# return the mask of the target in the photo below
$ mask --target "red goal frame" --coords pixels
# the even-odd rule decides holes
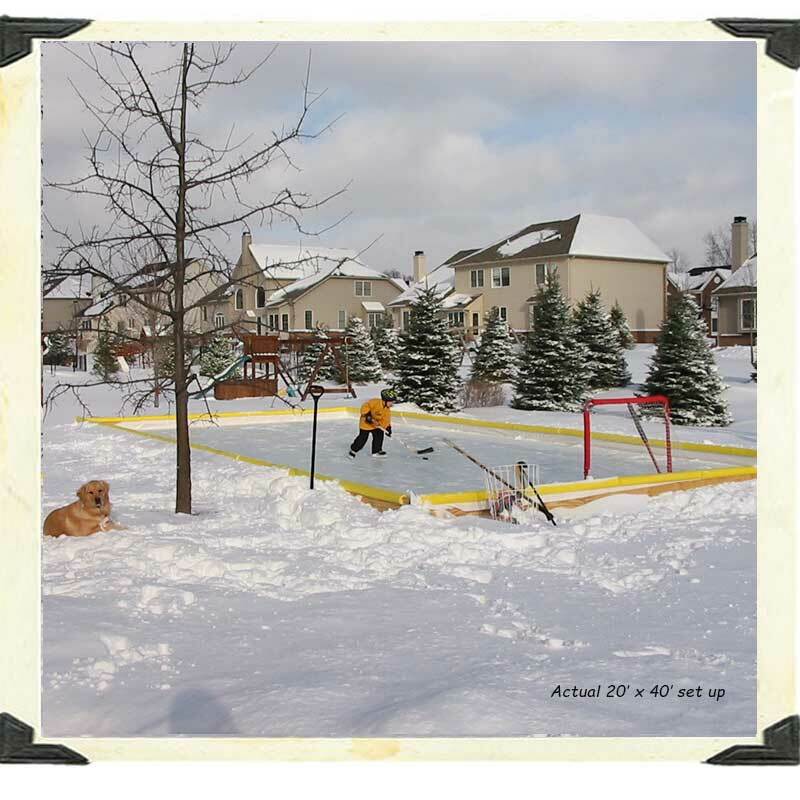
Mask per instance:
[[[661,471],[651,449],[646,435],[638,422],[633,410],[633,406],[644,405],[661,405],[663,410],[665,430],[664,439],[666,446],[666,472],[672,472],[671,424],[669,399],[662,395],[602,398],[589,399],[584,405],[583,411],[584,441],[584,480],[591,474],[591,412],[594,407],[606,405],[626,405],[629,409],[643,443],[647,448],[657,472]]]

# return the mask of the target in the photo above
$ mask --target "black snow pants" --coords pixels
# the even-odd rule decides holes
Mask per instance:
[[[383,430],[379,429],[368,430],[360,429],[357,437],[352,443],[350,448],[352,452],[357,453],[363,448],[366,443],[370,433],[372,434],[372,442],[371,451],[373,454],[381,451],[383,446],[384,434]]]

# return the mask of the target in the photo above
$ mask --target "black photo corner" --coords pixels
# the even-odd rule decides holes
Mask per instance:
[[[800,765],[800,717],[792,715],[766,728],[763,733],[763,745],[734,745],[707,759],[704,763],[716,765]],[[0,712],[0,764],[89,764],[88,758],[65,746],[57,744],[34,744],[34,728],[9,714]],[[88,26],[92,20],[0,16],[0,69],[32,54],[32,39],[58,39],[66,37]],[[791,69],[800,68],[800,20],[787,20],[744,18],[714,18],[709,21],[734,37],[766,39],[766,54]],[[313,386],[311,392],[314,402],[314,433],[316,433],[317,405],[323,387]],[[314,452],[312,448],[311,473],[312,487],[314,476]]]

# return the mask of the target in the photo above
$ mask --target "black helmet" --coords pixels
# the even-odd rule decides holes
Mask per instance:
[[[394,389],[385,389],[381,391],[381,399],[385,402],[397,402],[397,394]]]

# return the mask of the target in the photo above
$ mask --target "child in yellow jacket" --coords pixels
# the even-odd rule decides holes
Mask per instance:
[[[363,448],[371,433],[372,437],[371,455],[384,458],[386,454],[383,450],[384,431],[390,438],[392,434],[391,419],[391,407],[396,400],[396,393],[391,389],[386,389],[381,392],[381,397],[372,399],[362,404],[359,422],[359,433],[350,446],[349,457],[354,459],[359,451]]]

